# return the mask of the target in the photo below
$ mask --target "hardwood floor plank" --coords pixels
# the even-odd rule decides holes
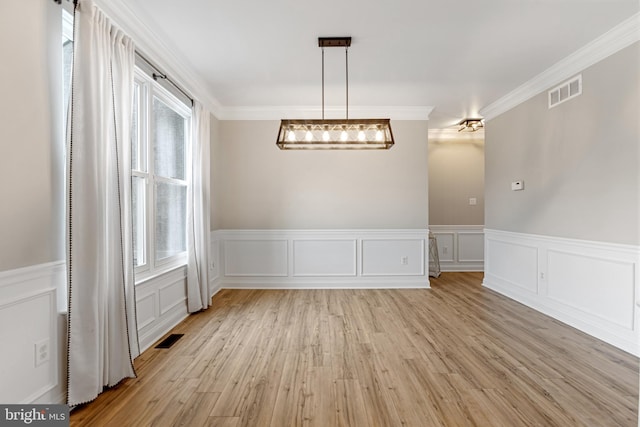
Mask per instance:
[[[333,386],[332,398],[335,403],[335,421],[327,425],[331,425],[345,427],[360,425],[374,425],[374,418],[369,416],[362,392],[362,386],[358,380],[345,380],[339,379],[334,381]]]
[[[181,410],[178,414],[173,424],[174,427],[181,427],[202,426],[208,423],[209,414],[220,395],[220,393],[209,393],[195,392],[192,398]]]
[[[306,376],[310,365],[309,360],[309,354],[304,352],[289,352],[284,355],[285,361],[283,367],[282,374],[278,388],[271,422],[270,426],[289,426],[302,425],[303,416],[302,412],[309,393],[306,386]]]
[[[212,308],[189,317],[170,332],[186,334],[169,350],[148,349],[135,362],[139,378],[127,380],[100,395],[94,402],[75,409],[71,415],[71,426],[294,426],[583,426],[608,425],[637,427],[639,359],[481,286],[482,273],[445,273],[431,281],[433,289],[325,290],[222,290],[214,297]]]
[[[205,426],[210,427],[237,427],[241,426],[239,417],[208,417],[207,422],[206,420]]]

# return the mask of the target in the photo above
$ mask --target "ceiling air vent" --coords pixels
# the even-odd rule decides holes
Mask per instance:
[[[548,92],[548,96],[549,108],[554,107],[568,100],[580,95],[582,92],[582,79],[581,74],[571,79],[552,89]]]

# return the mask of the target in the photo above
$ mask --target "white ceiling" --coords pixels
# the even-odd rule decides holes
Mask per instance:
[[[164,43],[203,82],[210,98],[214,98],[224,107],[308,107],[321,105],[321,51],[317,44],[318,36],[351,36],[353,40],[349,53],[349,104],[355,107],[435,107],[430,117],[430,128],[446,128],[464,117],[478,116],[478,111],[551,66],[640,10],[640,2],[636,0],[327,0],[321,2],[305,0],[192,0],[187,2],[172,0],[130,0],[125,3]],[[326,104],[344,106],[344,49],[327,48],[325,65]]]

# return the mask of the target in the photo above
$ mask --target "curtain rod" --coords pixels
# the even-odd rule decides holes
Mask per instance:
[[[184,90],[174,82],[158,69],[159,68],[138,51],[136,49],[135,53],[138,57],[149,65],[154,70],[156,71],[152,73],[153,80],[161,79],[166,81],[170,84],[188,99],[190,100],[192,106],[194,105],[194,101],[192,97]]]
[[[153,79],[157,81],[159,79],[166,80],[170,84],[183,95],[191,102],[192,108],[194,104],[194,99],[184,90],[173,81],[165,74],[161,72],[158,67],[138,51],[136,49],[135,53],[138,57],[149,65],[155,71],[152,75]],[[75,7],[78,0],[66,0],[67,2],[72,1]],[[56,4],[61,4],[63,0],[53,0]]]

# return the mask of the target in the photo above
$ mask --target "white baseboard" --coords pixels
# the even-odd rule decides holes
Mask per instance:
[[[229,279],[224,282],[224,289],[399,289],[418,288],[427,289],[431,287],[428,278],[417,280],[411,280],[383,279],[375,281],[373,280],[337,280],[333,279],[329,280],[279,280],[257,279],[236,279]]]
[[[440,263],[440,271],[447,272],[484,271],[484,225],[430,225],[429,229],[436,238],[438,246],[438,251]]]
[[[212,285],[224,288],[294,289],[397,288],[428,288],[428,230],[217,230],[211,234],[213,263],[217,268],[218,275]]]
[[[635,303],[640,287],[640,247],[631,245],[622,245],[491,230],[485,230],[485,252],[486,256],[484,286],[516,300],[632,354],[640,355],[638,332],[638,308]]]

